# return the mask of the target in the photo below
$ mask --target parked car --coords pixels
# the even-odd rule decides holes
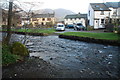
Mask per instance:
[[[69,24],[65,27],[68,28],[74,28],[74,25],[73,24]]]
[[[58,23],[56,27],[56,30],[64,31],[65,29],[65,25],[62,23]]]
[[[86,30],[86,27],[81,24],[82,23],[78,23],[74,26],[74,30]]]

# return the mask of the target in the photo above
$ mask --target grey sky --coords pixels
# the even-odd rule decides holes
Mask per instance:
[[[88,9],[89,3],[95,3],[110,2],[116,2],[120,1],[120,0],[19,0],[17,1],[24,2],[41,2],[43,3],[33,9],[37,9],[35,10],[47,8],[53,9],[62,8],[70,10],[76,13],[80,12],[81,13],[87,13]]]

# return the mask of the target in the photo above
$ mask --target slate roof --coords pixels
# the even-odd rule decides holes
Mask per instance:
[[[66,14],[65,19],[69,19],[67,18],[71,19],[82,18],[87,18],[87,14],[75,14],[71,15],[67,15]]]
[[[94,11],[112,11],[103,3],[90,3],[90,4]]]
[[[104,4],[108,7],[116,8],[120,7],[120,2],[107,2]]]
[[[33,15],[32,18],[45,18],[54,17],[54,14],[35,14],[37,15]]]

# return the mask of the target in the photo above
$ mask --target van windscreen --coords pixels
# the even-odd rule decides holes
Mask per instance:
[[[63,27],[63,25],[58,25],[58,27]]]

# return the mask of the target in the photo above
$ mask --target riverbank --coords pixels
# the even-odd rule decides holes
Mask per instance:
[[[54,33],[55,32],[57,32],[53,29],[25,29],[27,30],[23,29],[12,29],[11,33],[19,34],[23,34],[23,35],[27,34],[27,35],[40,36],[47,36]],[[1,30],[0,32],[8,32],[5,30]]]
[[[74,40],[83,41],[97,43],[107,45],[119,46],[120,45],[119,38],[119,34],[111,33],[97,33],[83,32],[65,32],[67,33],[63,33],[59,35],[59,38],[64,38]]]
[[[59,73],[55,73],[57,72],[56,68],[49,63],[45,61],[42,59],[35,57],[31,57],[29,58],[25,58],[25,61],[14,64],[13,65],[5,66],[3,68],[2,78],[4,79],[8,78],[6,79],[10,79],[13,78],[11,79],[19,78],[23,79],[26,78],[30,78],[28,79],[33,78],[54,78],[55,75]]]

